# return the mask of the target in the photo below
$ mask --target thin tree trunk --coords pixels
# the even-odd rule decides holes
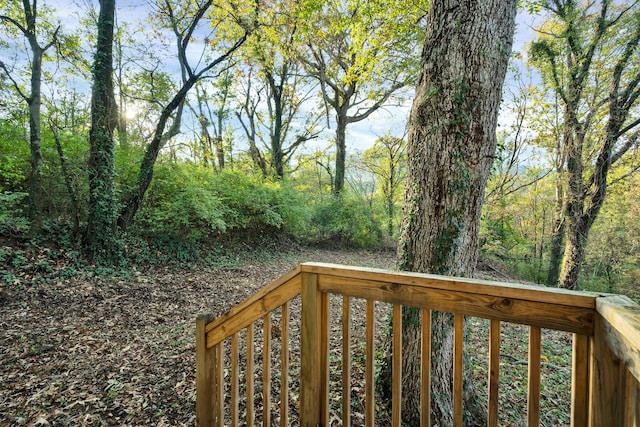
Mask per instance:
[[[59,131],[55,125],[50,125],[53,134],[60,162],[61,169],[71,206],[73,225],[73,234],[74,238],[78,238],[80,221],[79,217],[78,198],[74,189],[71,178],[67,161],[60,139]]]
[[[140,168],[136,182],[124,207],[121,211],[118,220],[118,225],[121,229],[125,230],[141,206],[145,194],[153,178],[154,167],[160,151],[168,140],[178,133],[182,107],[185,97],[189,90],[195,83],[196,79],[187,81],[166,107],[162,111],[158,120],[152,141],[147,147]],[[165,134],[164,129],[171,116],[171,113],[178,108],[174,122],[170,130]]]
[[[29,178],[29,215],[32,221],[31,233],[35,233],[39,232],[42,226],[42,208],[43,204],[42,195],[42,161],[41,138],[41,90],[42,60],[43,52],[35,40],[35,36],[33,36],[32,47],[33,55],[31,71],[31,94],[29,98],[29,118],[30,140],[30,160],[31,166]]]
[[[30,94],[25,93],[14,78],[4,62],[0,59],[0,67],[6,74],[9,81],[21,98],[25,100],[29,108],[30,173],[28,183],[29,187],[28,210],[32,222],[30,232],[36,235],[42,228],[43,205],[44,205],[42,184],[41,113],[41,105],[42,65],[44,53],[57,42],[59,26],[53,31],[49,43],[42,47],[37,40],[38,31],[38,12],[36,0],[22,0],[22,9],[24,13],[24,23],[7,15],[1,14],[0,21],[4,24],[13,26],[27,38],[32,53],[30,83]]]
[[[225,155],[223,143],[223,137],[221,136],[217,136],[215,145],[216,147],[216,155],[218,164],[218,168],[221,172],[225,167]]]
[[[405,270],[472,277],[477,260],[479,223],[485,188],[496,147],[495,132],[502,87],[512,43],[516,0],[460,1],[438,0],[430,4],[421,71],[409,123],[408,156],[408,173],[398,255],[400,268]],[[451,425],[452,350],[451,345],[452,328],[451,315],[435,313],[433,328],[432,405],[431,418],[440,425]],[[406,358],[403,370],[403,420],[408,425],[416,425],[420,415],[419,367],[414,364],[420,360],[417,316],[414,309],[407,309],[404,316],[403,335],[403,354]],[[474,395],[471,381],[466,381],[465,405],[466,423],[475,425],[484,424],[484,412]]]
[[[393,225],[395,213],[395,205],[393,200],[393,196],[392,195],[388,198],[387,202],[387,206],[388,220],[387,226],[388,236],[391,237],[393,236]]]
[[[563,246],[565,238],[565,223],[562,217],[557,217],[551,238],[550,247],[550,256],[548,273],[547,274],[546,285],[550,287],[554,287],[558,286],[560,274],[560,267],[562,262]]]
[[[344,188],[346,157],[346,131],[347,123],[346,112],[342,118],[339,113],[337,118],[336,137],[336,153],[335,170],[334,185],[333,189],[336,196],[341,194]]]

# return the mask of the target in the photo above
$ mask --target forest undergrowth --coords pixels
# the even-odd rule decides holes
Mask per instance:
[[[392,250],[364,251],[318,249],[281,244],[268,250],[247,246],[235,252],[219,252],[197,263],[174,264],[167,262],[154,265],[105,269],[78,264],[76,254],[53,247],[21,247],[5,241],[0,247],[2,274],[0,296],[0,426],[32,425],[75,426],[137,425],[172,426],[193,425],[195,420],[195,316],[206,311],[221,314],[300,262],[316,261],[385,268],[394,268],[395,256]],[[543,330],[541,420],[542,425],[569,425],[571,337],[567,334]],[[504,325],[502,331],[500,405],[501,426],[526,425],[527,328],[515,325]],[[353,386],[351,400],[353,425],[363,425],[364,357],[360,328],[364,323],[364,304],[353,303],[354,329],[352,363]],[[486,394],[488,321],[471,318],[467,325],[468,348],[466,367],[471,370],[484,398]],[[296,317],[300,312],[292,304],[290,389],[296,388]],[[331,390],[340,390],[340,352],[331,361]],[[342,398],[338,395],[331,403],[332,425],[339,425]],[[272,398],[275,403],[279,394],[278,357],[276,348]],[[378,339],[383,334],[387,307],[378,304]],[[380,404],[376,425],[386,425],[389,416]],[[295,391],[290,405],[292,424],[297,419]],[[332,347],[341,348],[337,334],[332,334]],[[340,329],[339,318],[334,316],[331,328]],[[494,272],[481,272],[484,277],[496,277]],[[332,311],[339,311],[339,303],[332,303]],[[274,410],[273,423],[279,419]]]

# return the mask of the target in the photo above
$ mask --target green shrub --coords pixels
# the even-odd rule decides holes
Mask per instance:
[[[10,120],[0,120],[0,154],[0,191],[19,191],[25,189],[26,181],[29,174],[29,144],[25,133],[24,128]]]
[[[158,235],[167,235],[189,240],[201,240],[219,234],[247,230],[266,232],[278,230],[294,235],[302,234],[308,223],[309,214],[302,197],[291,188],[279,182],[265,181],[261,177],[234,171],[224,171],[218,174],[207,168],[191,164],[170,164],[160,163],[156,166],[153,182],[148,191],[144,204],[136,218],[136,225],[147,234]]]
[[[188,169],[164,164],[158,164],[155,170],[154,179],[146,195],[145,201],[136,218],[136,224],[147,234],[163,234],[188,240],[193,239],[202,239],[213,233],[226,231],[226,225],[222,215],[223,207],[219,197],[208,188],[206,181],[192,174]]]
[[[0,234],[21,234],[29,230],[30,222],[26,215],[24,208],[27,204],[28,193],[18,192],[8,193],[0,193]]]
[[[329,196],[321,200],[316,204],[311,221],[309,240],[314,243],[356,247],[360,248],[377,246],[381,244],[383,237],[381,226],[375,219],[369,206],[359,198],[346,195],[342,197]]]
[[[265,181],[261,177],[236,171],[226,171],[212,176],[212,187],[224,205],[224,219],[229,229],[245,230],[249,229],[256,230],[273,228],[282,230],[288,233],[295,234],[303,229],[309,218],[309,214],[301,195],[291,188],[277,181]]]

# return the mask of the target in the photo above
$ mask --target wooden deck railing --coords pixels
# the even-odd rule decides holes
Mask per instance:
[[[489,426],[498,426],[499,402],[500,331],[501,321],[529,325],[527,425],[539,426],[540,404],[541,328],[573,333],[571,405],[571,424],[575,426],[640,426],[639,384],[640,374],[640,307],[624,296],[590,294],[531,286],[325,264],[307,263],[299,266],[216,320],[208,316],[199,316],[196,323],[197,339],[197,426],[254,425],[257,421],[266,427],[279,420],[279,425],[288,426],[296,416],[300,426],[329,426],[330,391],[329,382],[330,361],[338,352],[330,348],[330,322],[341,322],[341,389],[337,395],[342,401],[340,425],[351,426],[351,370],[352,298],[366,299],[364,425],[375,425],[374,366],[374,331],[375,303],[379,301],[393,304],[393,369],[391,425],[400,426],[400,403],[402,388],[401,355],[401,306],[420,307],[422,315],[422,367],[430,367],[431,311],[454,313],[454,351],[453,410],[454,426],[462,425],[463,338],[466,316],[490,319],[487,417]],[[422,426],[429,426],[430,370],[421,369]],[[330,319],[329,295],[342,295],[341,319]],[[290,316],[290,302],[297,304],[298,295],[302,301],[300,319]],[[299,353],[289,352],[290,339],[299,339]],[[272,399],[272,379],[279,383],[279,397]],[[261,346],[255,348],[256,324],[260,326]],[[255,359],[261,359],[261,368],[254,367]],[[299,364],[299,371],[289,372]],[[256,384],[261,392],[256,396]]]

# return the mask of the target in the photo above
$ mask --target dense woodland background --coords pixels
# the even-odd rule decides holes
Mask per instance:
[[[113,136],[113,147],[99,147],[92,138],[92,98],[106,80],[99,79],[96,50],[100,28],[97,5],[89,2],[62,7],[56,2],[0,1],[0,206],[1,262],[17,262],[7,247],[52,245],[85,263],[125,266],[214,259],[231,245],[258,245],[280,238],[303,244],[366,248],[394,247],[398,237],[406,163],[404,127],[392,126],[369,148],[358,152],[359,137],[349,132],[355,123],[380,122],[383,113],[403,116],[416,83],[427,5],[426,1],[330,2],[279,0],[265,3],[156,0],[147,2],[118,2],[113,35],[113,96],[103,99],[115,114],[102,113]],[[558,284],[560,259],[571,244],[584,248],[577,288],[625,293],[637,299],[640,295],[640,154],[638,150],[640,63],[640,9],[635,2],[604,2],[587,6],[571,1],[528,2],[526,11],[534,24],[533,38],[521,52],[514,52],[503,99],[498,152],[486,192],[480,239],[483,261],[494,269],[537,283]],[[108,238],[95,242],[97,220],[107,223]],[[5,270],[1,282],[10,287],[16,271]],[[96,167],[104,153],[113,153],[112,163]],[[95,186],[111,180],[113,186]]]
[[[636,190],[640,179],[640,3],[633,1],[542,0],[519,2],[518,32],[529,37],[510,51],[516,1],[320,0],[154,0],[0,1],[0,305],[0,424],[147,425],[193,425],[195,400],[193,318],[205,309],[219,315],[298,262],[309,260],[388,267],[425,272],[531,282],[574,289],[621,292],[640,299],[640,196]],[[544,339],[543,425],[569,424],[571,349],[569,334],[551,334]],[[505,375],[500,387],[501,425],[517,425],[525,419],[526,332],[511,325],[504,330]],[[468,318],[465,412],[469,425],[481,424],[483,386],[488,323]],[[432,359],[440,372],[432,385],[432,416],[447,425],[452,321],[445,313],[432,315]],[[403,309],[403,420],[416,425],[419,361],[407,349],[419,349],[415,312]],[[389,390],[384,357],[378,359],[380,393]],[[382,313],[376,319],[382,340],[389,322]],[[383,404],[377,418],[389,419]],[[362,413],[357,395],[353,414]]]

